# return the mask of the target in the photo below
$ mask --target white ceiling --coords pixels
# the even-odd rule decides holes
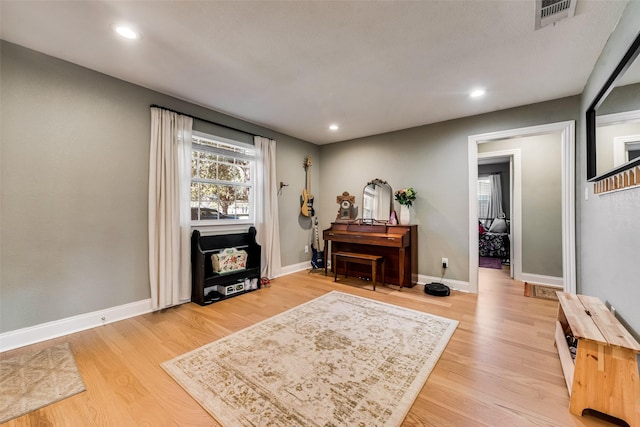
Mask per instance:
[[[578,0],[574,17],[534,32],[534,0],[409,1],[14,1],[0,0],[2,39],[231,115],[313,143],[324,144],[569,96],[581,93],[596,60],[625,7],[628,0]],[[141,32],[142,38],[133,42],[114,35],[112,28],[115,23],[130,23]],[[486,87],[487,95],[479,100],[467,97],[473,87]],[[331,122],[341,125],[337,133],[327,130]]]

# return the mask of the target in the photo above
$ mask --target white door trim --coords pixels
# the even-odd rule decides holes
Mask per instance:
[[[562,213],[563,289],[567,292],[576,293],[575,226],[575,121],[561,122],[468,136],[469,212],[469,292],[478,293],[478,249],[477,202],[478,144],[506,138],[522,137],[554,133],[561,133],[561,149]]]

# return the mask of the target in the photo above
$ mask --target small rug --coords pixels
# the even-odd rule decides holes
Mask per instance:
[[[502,269],[502,262],[501,258],[485,257],[480,257],[479,260],[479,267],[498,269]]]
[[[529,283],[524,281],[524,296],[558,301],[556,291],[562,291],[562,288]]]
[[[68,343],[63,343],[43,350],[22,355],[0,361],[0,424],[86,390],[79,372],[72,352]]]
[[[457,326],[457,321],[334,291],[164,363],[162,367],[205,409],[223,426],[399,426],[402,422]]]

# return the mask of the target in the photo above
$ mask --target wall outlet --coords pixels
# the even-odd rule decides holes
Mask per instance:
[[[443,256],[442,261],[442,268],[448,268],[448,258],[444,258]]]
[[[309,253],[309,246],[307,245],[305,245],[304,250],[305,253]]]

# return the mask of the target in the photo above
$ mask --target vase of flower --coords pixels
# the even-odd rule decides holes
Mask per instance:
[[[400,205],[400,209],[399,222],[402,225],[409,225],[411,221],[410,214],[410,210],[409,206],[405,205]]]
[[[398,190],[394,193],[394,199],[400,204],[400,208],[399,223],[403,225],[409,225],[411,220],[410,208],[415,200],[417,196],[417,192],[411,187],[407,188]]]

